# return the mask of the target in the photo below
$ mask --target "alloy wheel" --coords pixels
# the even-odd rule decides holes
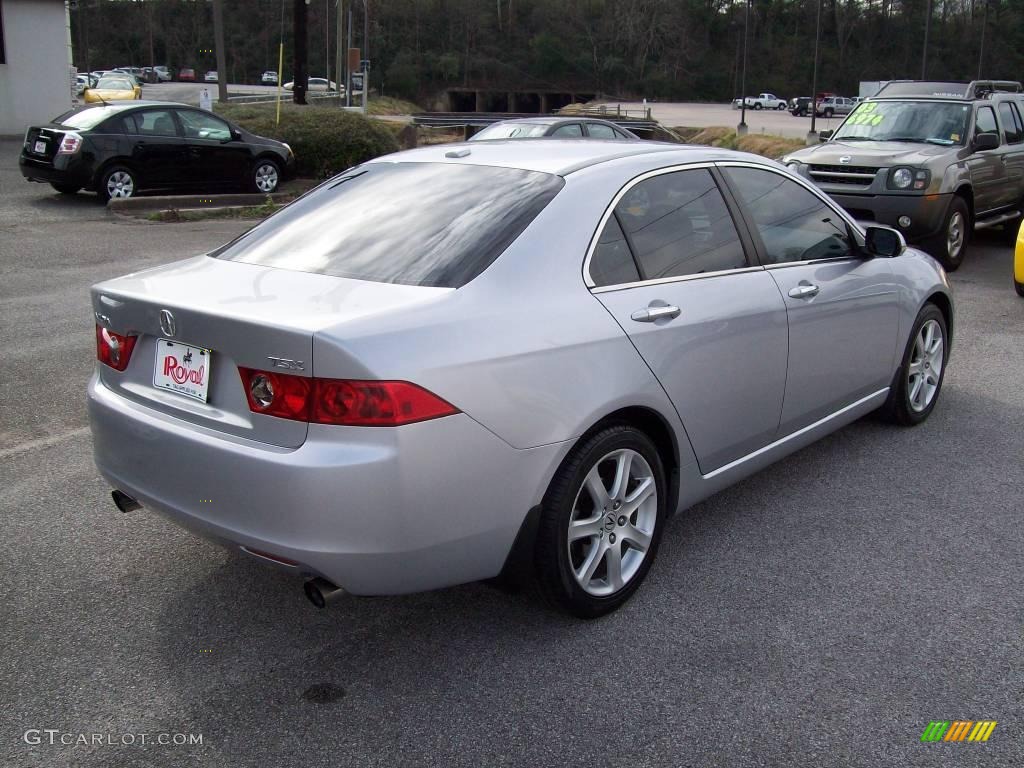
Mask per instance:
[[[577,493],[569,519],[568,550],[570,566],[577,584],[589,594],[601,597],[617,593],[636,576],[650,549],[657,520],[658,504],[656,479],[651,466],[639,452],[626,448],[610,452],[594,464]]]
[[[134,180],[128,172],[124,171],[116,171],[108,177],[106,187],[109,198],[127,198],[132,196],[134,192]]]
[[[278,172],[276,167],[270,163],[263,163],[258,166],[255,172],[255,182],[258,189],[262,192],[267,193],[272,192],[276,189],[278,182]]]
[[[958,211],[954,211],[951,216],[947,228],[947,252],[948,256],[952,261],[957,259],[964,245],[965,237],[965,220],[962,214]]]
[[[942,328],[935,319],[930,319],[921,326],[916,339],[908,370],[907,390],[910,407],[917,413],[924,411],[932,402],[938,389],[943,367],[944,344]]]

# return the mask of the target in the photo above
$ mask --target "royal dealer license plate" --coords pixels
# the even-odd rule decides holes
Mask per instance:
[[[164,339],[158,339],[157,344],[153,386],[180,394],[203,402],[207,401],[211,356],[210,350]]]

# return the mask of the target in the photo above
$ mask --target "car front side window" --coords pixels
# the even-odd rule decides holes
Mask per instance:
[[[185,133],[186,138],[194,138],[226,141],[231,139],[231,130],[227,123],[207,113],[189,110],[179,110],[178,115],[181,120]]]
[[[781,174],[770,171],[743,167],[728,167],[726,171],[733,186],[749,211],[764,246],[764,262],[769,265],[825,259],[852,257],[854,249],[845,220],[820,199],[802,186]]]

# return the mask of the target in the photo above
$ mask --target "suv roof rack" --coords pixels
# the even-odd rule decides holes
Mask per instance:
[[[970,100],[989,97],[992,93],[1022,93],[1021,82],[1004,80],[978,80],[967,82],[904,80],[893,80],[882,86],[876,94],[876,97],[907,96],[926,96]]]

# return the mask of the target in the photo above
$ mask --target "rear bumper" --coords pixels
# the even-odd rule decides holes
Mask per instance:
[[[878,223],[896,229],[902,233],[908,242],[920,242],[936,235],[941,231],[951,195],[947,194],[931,195],[896,195],[846,194],[822,184],[821,188],[841,206],[859,220]],[[904,215],[912,221],[909,227],[900,226],[899,220]]]
[[[295,562],[298,573],[322,576],[354,594],[401,594],[495,577],[501,570],[528,510],[540,501],[551,474],[567,447],[560,443],[527,450],[515,450],[464,414],[401,427],[382,429],[311,425],[306,443],[296,449],[285,449],[212,432],[127,400],[112,392],[94,376],[89,384],[88,405],[96,465],[107,482],[195,533],[230,547],[247,547]]]
[[[90,184],[92,177],[91,167],[86,163],[70,161],[68,155],[57,155],[52,163],[41,159],[34,158],[23,150],[19,159],[19,167],[23,177],[30,181],[63,184],[76,184],[80,187],[85,187]]]

